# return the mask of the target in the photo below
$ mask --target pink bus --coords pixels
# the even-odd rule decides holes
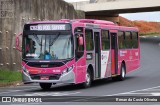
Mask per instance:
[[[129,27],[119,26],[109,21],[98,20],[86,19],[77,19],[73,20],[63,19],[62,20],[52,21],[46,21],[34,22],[24,25],[23,33],[19,34],[16,38],[16,46],[18,50],[22,51],[22,68],[23,82],[26,83],[39,83],[42,89],[48,89],[54,84],[58,83],[77,84],[81,83],[85,87],[89,87],[93,80],[108,78],[112,78],[118,80],[124,80],[127,73],[140,67],[140,53],[138,29],[134,27]],[[19,47],[19,38],[22,34],[22,50]]]

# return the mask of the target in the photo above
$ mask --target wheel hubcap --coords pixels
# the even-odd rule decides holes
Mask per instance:
[[[122,69],[122,76],[124,79],[125,76],[125,72],[123,67]]]
[[[87,85],[90,84],[90,76],[87,72],[86,77],[86,83]]]

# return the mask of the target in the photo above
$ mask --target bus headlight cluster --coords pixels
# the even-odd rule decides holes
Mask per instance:
[[[27,74],[29,74],[29,71],[24,67],[22,67],[23,71]]]
[[[74,65],[71,66],[65,69],[64,70],[62,73],[63,74],[65,74],[72,70],[74,67]]]

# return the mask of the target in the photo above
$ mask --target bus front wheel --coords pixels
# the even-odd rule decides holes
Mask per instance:
[[[40,87],[44,90],[50,89],[52,85],[52,83],[39,83]]]
[[[87,70],[86,75],[86,80],[83,84],[83,87],[86,88],[90,87],[91,85],[91,75],[90,70]]]

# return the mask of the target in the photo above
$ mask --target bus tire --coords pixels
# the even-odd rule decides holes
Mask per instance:
[[[50,89],[52,85],[52,83],[39,83],[40,87],[44,90]]]
[[[87,88],[91,86],[91,78],[92,80],[91,75],[90,69],[88,69],[86,75],[86,81],[82,84],[84,88]]]
[[[118,75],[118,80],[121,81],[123,81],[125,79],[126,75],[126,68],[123,62],[121,65],[121,71],[119,77]]]

